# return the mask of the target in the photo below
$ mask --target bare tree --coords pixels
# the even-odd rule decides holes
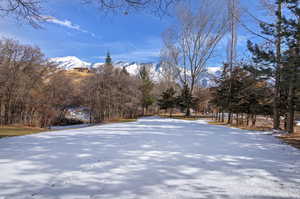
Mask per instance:
[[[134,118],[139,114],[140,92],[138,91],[139,81],[136,77],[133,77],[128,74],[125,69],[120,70],[110,65],[106,65],[101,66],[94,71],[94,73],[83,82],[81,90],[82,91],[81,95],[87,96],[84,99],[84,104],[90,111],[90,122],[94,123],[101,122],[105,120],[120,118]]]
[[[43,98],[45,98],[44,88],[46,79],[51,71],[50,67],[39,49],[29,46],[19,44],[17,41],[6,39],[0,41],[0,123],[6,125],[16,123],[28,124],[33,125],[33,124],[40,125],[40,118],[47,113],[45,108],[41,108],[41,102]],[[49,104],[49,101],[45,100],[45,104]]]
[[[177,67],[173,67],[177,65],[172,62],[172,60],[174,60],[169,58],[172,57],[174,58],[174,54],[173,56],[168,53],[172,53],[172,51],[163,49],[161,52],[160,59],[160,65],[159,78],[159,82],[161,90],[160,94],[161,93],[167,89],[172,87],[174,89],[177,83],[177,81],[176,83],[178,77],[179,71]]]
[[[179,68],[179,74],[178,75],[181,82],[189,87],[190,94],[192,94],[195,86],[198,82],[203,72],[205,72],[207,61],[211,58],[216,47],[219,42],[227,31],[228,29],[228,19],[226,11],[224,8],[223,4],[218,1],[211,1],[203,0],[195,13],[190,7],[183,5],[180,6],[177,11],[177,16],[178,24],[172,29],[167,32],[169,38],[173,38],[166,43],[166,49],[168,49],[171,61],[170,61],[174,66]],[[186,115],[190,113],[188,107]]]

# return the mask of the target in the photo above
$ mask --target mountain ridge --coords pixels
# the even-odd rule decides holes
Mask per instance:
[[[50,61],[57,64],[59,69],[67,70],[71,70],[76,68],[80,68],[95,69],[99,67],[105,63],[101,62],[92,63],[84,61],[79,58],[75,56],[67,56],[65,57],[60,57],[50,58],[49,61]],[[141,63],[134,61],[132,62],[116,61],[114,62],[113,63],[114,67],[122,68],[125,67],[128,73],[132,75],[137,75],[139,70],[141,66],[145,65],[150,68],[149,69],[151,75],[154,81],[159,81],[160,75],[161,77],[162,70],[161,66],[157,63],[153,62]],[[221,73],[220,67],[207,67],[206,72],[202,74],[200,80],[199,80],[201,85],[205,87],[211,86],[213,84],[211,78],[212,80],[212,76],[219,76]]]

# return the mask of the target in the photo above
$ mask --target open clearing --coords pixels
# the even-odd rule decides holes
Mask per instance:
[[[140,119],[136,122],[126,123],[117,123],[77,129],[58,131],[16,137],[0,138],[0,199],[12,198],[75,199],[126,198],[147,199],[192,198],[220,198],[291,199],[300,198],[300,150],[287,145],[270,135],[259,132],[249,131],[207,124],[203,121],[191,121],[150,117]]]

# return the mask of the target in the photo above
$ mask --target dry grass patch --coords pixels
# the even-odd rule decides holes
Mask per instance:
[[[31,127],[23,126],[14,125],[12,126],[0,126],[0,138],[3,137],[19,136],[31,134],[43,132],[48,130],[49,129],[44,129],[35,127]]]
[[[138,120],[136,119],[126,119],[122,118],[124,119],[120,118],[122,119],[113,119],[106,121],[102,122],[105,124],[110,123],[121,123],[130,122],[134,122]]]
[[[298,126],[295,128],[296,132],[292,134],[286,134],[279,137],[281,139],[285,142],[291,145],[300,149],[300,127]]]
[[[185,120],[198,120],[202,117],[198,116],[190,116],[188,117],[184,115],[180,114],[176,114],[172,115],[172,116],[171,118],[169,114],[160,114],[159,117],[166,118],[178,119]]]
[[[281,136],[278,137],[286,143],[300,149],[300,126],[296,126],[295,129],[295,133],[291,134],[285,134]],[[263,131],[271,131],[273,130],[271,126],[272,125],[258,126],[253,127],[245,126],[229,125],[225,122],[210,121],[207,123],[214,125],[221,125],[231,127],[239,128],[244,130]],[[259,124],[264,124],[267,122],[263,121],[258,121]]]
[[[68,77],[72,79],[72,81],[75,85],[79,85],[82,81],[88,77],[92,76],[94,74],[92,73],[81,72],[73,70],[68,70],[70,71],[64,71],[64,74]]]
[[[238,125],[230,124],[230,125],[225,122],[210,121],[207,123],[215,125],[221,125],[231,127],[237,128],[245,130],[261,131],[268,131],[273,130],[268,126],[250,126]]]
[[[261,131],[271,131],[272,129],[272,128],[264,126],[255,126],[253,127],[249,126],[232,126],[235,127],[245,130]]]
[[[224,122],[210,121],[209,120],[208,124],[217,125],[226,125],[226,123]]]

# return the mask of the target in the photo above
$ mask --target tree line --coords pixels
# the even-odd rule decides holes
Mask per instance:
[[[217,119],[224,122],[224,112],[230,115],[233,113],[236,114],[236,122],[242,121],[245,116],[248,126],[250,117],[252,121],[252,125],[255,125],[257,115],[270,116],[273,118],[273,128],[278,129],[282,128],[286,130],[290,133],[294,133],[295,119],[295,112],[300,110],[299,102],[300,98],[300,58],[299,50],[300,46],[300,15],[299,2],[296,0],[276,0],[273,5],[275,9],[273,13],[275,17],[275,22],[260,22],[261,33],[258,35],[263,38],[263,43],[256,43],[248,41],[248,48],[252,55],[252,59],[246,63],[235,63],[234,69],[229,69],[228,64],[224,64],[222,76],[216,80],[216,86],[213,90],[213,97],[212,102],[217,109]],[[230,116],[228,116],[227,124],[233,122]]]
[[[173,73],[178,80],[182,93],[186,92],[186,116],[190,115],[189,111],[197,97],[193,87],[199,86],[199,80],[204,72],[208,62],[214,54],[215,48],[225,35],[229,36],[227,54],[227,58],[222,67],[222,73],[214,78],[214,86],[204,91],[210,100],[199,100],[206,101],[206,110],[213,113],[215,118],[220,121],[232,124],[235,116],[236,124],[249,125],[255,126],[258,116],[272,117],[273,129],[284,129],[290,133],[294,133],[295,119],[295,112],[299,111],[300,79],[299,49],[300,45],[300,15],[299,0],[283,0],[267,1],[269,11],[275,16],[273,21],[266,22],[258,19],[261,32],[253,32],[241,21],[238,0],[229,0],[224,2],[206,1],[201,1],[200,8],[196,11],[187,7],[181,7],[177,15],[178,22],[175,26],[168,29],[163,35],[165,46],[162,55],[162,62],[175,69]],[[254,35],[262,40],[261,44],[248,40],[247,47],[251,55],[249,59],[240,59],[243,61],[237,61],[236,44],[238,35],[236,30],[239,25]],[[161,95],[165,102],[160,104],[162,108],[167,107],[171,108],[176,101],[169,102],[173,95],[173,88],[169,88]]]
[[[71,108],[84,107],[89,113],[89,121],[92,123],[98,123],[106,120],[122,118],[134,118],[149,113],[153,113],[155,108],[150,108],[154,103],[156,98],[154,92],[157,87],[151,78],[148,65],[143,65],[136,76],[131,75],[127,72],[125,67],[122,68],[114,67],[110,57],[106,58],[106,63],[96,68],[92,69],[89,75],[82,77],[79,81],[75,81],[76,77],[69,75],[67,71],[60,69],[56,63],[49,62],[39,48],[28,45],[21,44],[17,41],[9,39],[2,39],[0,42],[0,125],[22,124],[30,126],[48,127],[54,124],[62,124],[66,119],[66,115]]]
[[[8,125],[18,123],[27,124],[25,125],[46,127],[50,122],[64,110],[65,106],[69,103],[68,99],[71,92],[67,92],[71,89],[70,81],[65,78],[61,78],[61,75],[56,74],[54,65],[47,60],[39,48],[21,44],[17,41],[8,39],[2,39],[0,43],[0,125]]]
[[[75,77],[71,76],[64,70],[60,69],[56,63],[49,62],[39,48],[28,45],[21,44],[17,41],[9,39],[1,39],[0,43],[0,125],[22,124],[30,126],[48,127],[54,124],[62,124],[66,117],[66,115],[71,108],[83,107],[89,112],[89,123],[98,123],[107,120],[122,118],[135,118],[139,116],[157,113],[159,112],[159,105],[161,109],[180,108],[183,112],[188,108],[196,108],[196,98],[191,96],[188,85],[186,85],[181,89],[174,76],[173,71],[170,71],[167,65],[162,67],[160,80],[154,81],[151,75],[151,65],[144,64],[140,68],[136,75],[130,75],[125,68],[114,67],[109,55],[104,65],[91,69],[89,75],[82,77],[80,81],[74,81]],[[179,91],[180,95],[175,96]],[[173,102],[173,98],[177,101]]]

